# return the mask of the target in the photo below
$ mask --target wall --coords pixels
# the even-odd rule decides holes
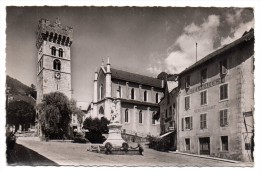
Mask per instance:
[[[247,160],[243,152],[244,148],[243,137],[242,139],[244,125],[243,118],[243,111],[250,110],[253,106],[253,88],[252,65],[250,52],[253,52],[252,40],[250,44],[238,46],[235,48],[219,55],[218,58],[214,59],[190,72],[191,84],[189,89],[185,90],[184,85],[186,75],[181,76],[180,80],[181,84],[181,88],[179,100],[179,133],[178,146],[180,151],[185,151],[185,138],[190,138],[191,150],[186,152],[200,154],[199,149],[199,138],[204,137],[210,137],[210,155],[229,159],[242,160]],[[221,80],[219,70],[219,65],[220,59],[228,58],[228,74]],[[208,69],[207,83],[210,83],[206,89],[200,88],[200,70],[205,67]],[[191,130],[186,130],[182,131],[181,126],[181,119],[192,115],[193,121],[193,126]],[[228,109],[228,126],[224,127],[220,127],[219,111],[223,109]],[[228,100],[220,101],[219,95],[220,85],[225,83],[228,83]],[[221,151],[221,136],[228,136],[228,143],[229,151]],[[207,129],[200,129],[200,114],[207,113]],[[207,105],[200,105],[200,92],[206,90],[207,90]],[[189,95],[191,100],[189,110],[185,110],[184,105],[184,98]],[[242,97],[244,97],[244,102],[248,102],[241,105]],[[218,82],[211,83],[217,80]]]

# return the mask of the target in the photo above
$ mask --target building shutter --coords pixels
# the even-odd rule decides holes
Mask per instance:
[[[192,131],[193,127],[193,117],[190,117],[190,128]]]
[[[182,122],[182,131],[184,131],[184,118],[180,119],[182,120],[181,124]]]
[[[201,113],[200,118],[200,128],[203,129],[203,118]]]
[[[227,108],[226,110],[225,108],[224,113],[223,119],[224,117],[223,122],[224,125],[228,125],[228,115],[227,117],[228,113]]]
[[[223,124],[223,111],[221,109],[220,114],[220,126],[223,126],[224,122]]]
[[[204,126],[202,127],[207,128],[207,123],[206,114],[204,114]]]

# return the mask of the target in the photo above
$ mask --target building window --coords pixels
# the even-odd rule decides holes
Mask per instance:
[[[185,120],[185,129],[187,130],[191,130],[192,128],[192,117],[186,117]]]
[[[160,94],[156,93],[156,103],[159,103],[159,95]]]
[[[135,92],[133,87],[131,90],[131,99],[135,99]]]
[[[63,57],[63,49],[61,48],[60,47],[58,53],[59,51],[59,57]]]
[[[172,106],[170,106],[169,111],[169,116],[172,116]]]
[[[207,128],[207,114],[201,114],[200,117],[200,128],[203,129]]]
[[[227,59],[223,59],[225,60],[220,61],[220,74],[223,75],[227,74]]]
[[[99,113],[100,115],[104,115],[104,110],[102,105],[99,109]]]
[[[222,150],[223,151],[228,151],[228,136],[221,136],[221,142],[222,146],[221,144]]]
[[[126,109],[125,112],[125,123],[128,123],[129,121],[128,109]]]
[[[220,126],[223,127],[228,125],[228,109],[223,109],[225,110],[220,110]]]
[[[185,97],[185,110],[191,109],[190,108],[190,96],[186,96],[188,97]]]
[[[147,91],[144,91],[144,100],[146,103],[147,99]]]
[[[202,70],[201,71],[201,83],[205,83],[207,80],[207,68],[206,68]]]
[[[201,105],[203,105],[207,104],[207,91],[203,91],[200,93],[201,97]]]
[[[103,84],[101,84],[100,87],[100,101],[103,97]]]
[[[139,113],[139,122],[141,125],[143,121],[142,116],[142,110],[140,110]]]
[[[60,60],[56,59],[53,61],[53,69],[56,70],[61,70],[61,64]]]
[[[220,100],[223,100],[228,99],[228,84],[224,84],[220,86]]]
[[[52,46],[51,49],[51,55],[56,56],[56,47]]]
[[[190,151],[190,139],[185,139],[185,144],[186,146],[185,147],[186,151]]]
[[[165,118],[169,117],[168,116],[168,112],[166,108],[165,113]]]
[[[185,77],[185,88],[189,88],[190,86],[190,76],[189,75]]]
[[[118,94],[119,98],[122,98],[122,89],[120,85],[118,88],[118,92],[119,96]]]

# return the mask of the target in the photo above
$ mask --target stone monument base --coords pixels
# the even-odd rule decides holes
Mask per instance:
[[[125,141],[122,139],[121,132],[122,125],[119,123],[110,123],[108,126],[109,132],[107,140],[102,144],[104,145],[108,142],[112,144],[112,146],[118,146],[122,147],[122,145]]]

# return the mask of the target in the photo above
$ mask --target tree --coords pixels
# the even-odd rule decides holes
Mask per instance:
[[[93,143],[101,143],[105,140],[104,139],[102,135],[103,134],[107,134],[109,130],[107,126],[109,124],[109,120],[106,118],[102,117],[101,119],[97,118],[93,118],[90,117],[86,118],[83,124],[83,128],[89,130],[88,134],[86,136],[89,141]]]
[[[35,100],[37,97],[36,86],[33,84],[32,83],[29,89],[29,93]]]
[[[67,97],[62,93],[58,92],[51,92],[53,93],[45,94],[43,97],[42,103],[38,104],[37,107],[38,111],[39,111],[42,130],[42,132],[50,138],[56,139],[61,138],[63,134],[70,136],[69,131],[69,124],[71,120],[71,116],[72,112],[71,107],[71,103]]]
[[[35,120],[35,115],[36,115],[34,107],[30,103],[23,101],[13,101],[8,104],[6,111],[7,112],[6,119],[7,124],[16,126],[16,130],[18,129],[19,125],[22,125],[22,130],[25,130],[29,128],[30,126],[30,124],[34,124]]]

